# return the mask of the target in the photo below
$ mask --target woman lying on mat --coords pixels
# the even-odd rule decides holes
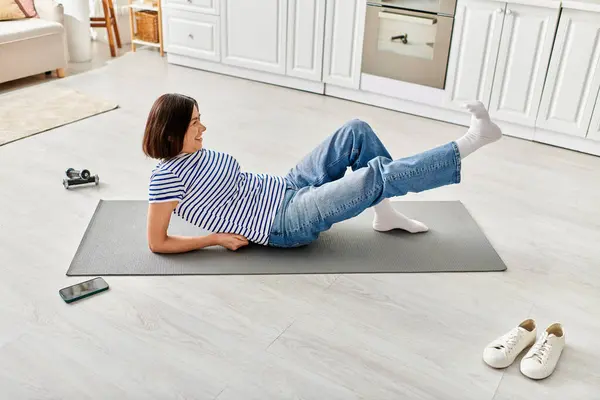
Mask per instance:
[[[359,120],[347,122],[310,153],[284,177],[242,172],[237,160],[227,154],[203,148],[203,135],[207,128],[201,122],[197,102],[192,98],[177,94],[165,94],[155,102],[149,114],[143,141],[143,151],[150,157],[161,160],[152,173],[149,188],[148,237],[150,250],[161,253],[179,253],[216,245],[235,250],[251,242],[276,247],[294,247],[308,244],[336,223],[356,216],[369,207],[374,207],[373,229],[380,231],[400,229],[413,233],[428,231],[426,226],[397,212],[389,202],[389,198],[460,182],[461,160],[479,148],[500,139],[502,132],[490,119],[485,107],[479,102],[466,105],[472,115],[470,128],[464,136],[453,142],[410,157],[394,160],[368,124]],[[173,212],[190,223],[214,233],[199,237],[169,236],[167,229]],[[345,175],[348,166],[354,171]]]

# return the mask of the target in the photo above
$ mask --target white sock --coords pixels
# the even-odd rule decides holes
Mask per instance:
[[[381,202],[373,207],[375,214],[373,222],[373,228],[377,231],[387,231],[395,229],[401,229],[413,233],[424,232],[428,231],[428,227],[422,223],[418,221],[410,219],[404,215],[395,210],[388,199],[385,199]]]
[[[487,144],[497,141],[502,137],[502,133],[499,127],[490,120],[490,116],[482,103],[478,101],[466,105],[466,107],[472,115],[470,127],[467,133],[456,141],[462,160],[471,153]]]

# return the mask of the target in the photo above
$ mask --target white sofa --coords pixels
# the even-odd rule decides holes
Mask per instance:
[[[63,25],[64,16],[63,7],[52,0],[35,0],[35,5],[39,18],[31,18],[19,20],[0,21],[0,83],[54,70],[59,77],[64,77],[67,61],[65,33]]]

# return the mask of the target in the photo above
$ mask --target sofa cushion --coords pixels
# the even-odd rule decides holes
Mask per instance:
[[[15,0],[0,0],[0,21],[21,19],[23,18],[27,18],[28,16],[26,12],[23,8],[20,3]]]
[[[56,34],[61,34],[64,28],[61,24],[36,18],[28,18],[30,19],[25,19],[0,22],[0,44],[4,43],[30,39],[41,36]]]

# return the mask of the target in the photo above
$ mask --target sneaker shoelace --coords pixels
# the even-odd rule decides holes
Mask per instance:
[[[505,348],[508,352],[511,352],[514,347],[519,341],[521,337],[521,333],[518,329],[514,331],[510,332],[505,339],[505,343],[498,344],[494,347],[497,349],[501,349]]]
[[[546,337],[536,343],[533,348],[531,358],[537,361],[541,364],[546,360],[550,352],[552,345],[547,341],[547,337]]]

